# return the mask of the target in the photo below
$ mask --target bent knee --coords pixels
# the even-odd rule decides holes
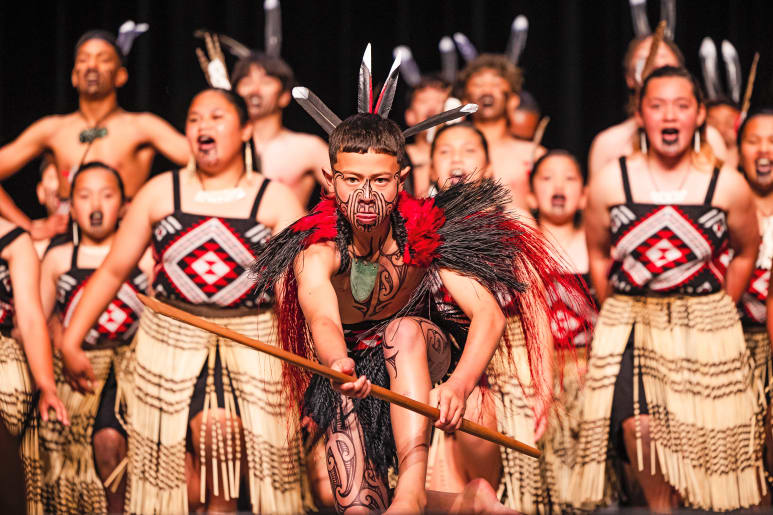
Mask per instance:
[[[126,455],[126,440],[120,432],[112,428],[104,428],[95,433],[93,437],[94,457],[99,469],[107,468],[111,470],[120,463],[120,462]]]
[[[385,331],[386,349],[399,350],[407,352],[419,351],[424,352],[426,348],[425,338],[420,324],[415,319],[407,318],[399,318],[389,323]]]

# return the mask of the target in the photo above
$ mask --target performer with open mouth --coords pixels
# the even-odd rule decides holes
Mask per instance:
[[[326,173],[332,196],[322,201],[313,212],[273,238],[254,266],[260,289],[279,288],[283,301],[279,318],[280,339],[287,349],[359,378],[354,382],[341,385],[286,368],[286,379],[291,397],[325,436],[331,485],[338,512],[387,511],[394,513],[417,513],[429,508],[443,512],[489,512],[502,510],[489,483],[480,479],[468,483],[461,494],[425,491],[430,422],[425,418],[368,396],[372,383],[438,406],[441,415],[434,427],[446,431],[456,431],[472,392],[482,377],[501,341],[507,356],[508,339],[501,340],[505,324],[504,307],[509,305],[520,318],[532,373],[541,380],[541,349],[549,317],[546,282],[559,277],[561,268],[540,236],[504,212],[509,202],[507,189],[490,180],[464,181],[441,191],[431,200],[415,200],[401,190],[408,170],[404,138],[475,110],[475,105],[466,105],[431,118],[403,133],[387,117],[393,101],[398,62],[394,64],[377,101],[373,100],[369,47],[361,64],[358,113],[342,121],[306,88],[294,88],[293,95],[330,135],[330,171]],[[469,321],[464,339],[448,339],[455,318],[432,306],[439,279]],[[399,472],[395,492],[388,489],[387,472],[392,466]],[[550,398],[542,381],[535,380],[537,397]]]
[[[755,375],[766,387],[768,406],[765,422],[765,464],[770,487],[770,474],[773,469],[773,442],[771,442],[770,401],[769,387],[770,389],[771,354],[769,330],[771,323],[770,309],[773,305],[768,302],[771,264],[773,254],[773,108],[765,107],[756,110],[748,116],[739,129],[737,138],[739,153],[740,169],[752,190],[761,237],[761,243],[751,280],[739,303],[739,310],[749,351],[754,361]]]
[[[124,396],[128,439],[128,498],[125,509],[134,513],[186,513],[199,508],[212,511],[235,511],[243,472],[253,511],[296,513],[304,510],[301,483],[301,451],[297,428],[298,415],[282,403],[281,367],[271,357],[146,310],[141,318],[129,367],[134,371],[133,389]],[[95,373],[80,348],[84,337],[139,261],[149,242],[152,246],[155,263],[152,295],[268,343],[277,339],[271,292],[256,296],[249,267],[270,236],[304,214],[298,199],[288,187],[255,173],[245,162],[245,147],[253,133],[244,99],[229,90],[211,88],[196,94],[187,112],[186,135],[194,158],[186,168],[158,175],[139,191],[122,222],[108,257],[89,280],[64,336],[62,346],[67,373],[80,388],[87,389]]]
[[[540,442],[543,452],[541,459],[540,481],[542,489],[534,497],[542,501],[542,510],[571,511],[570,485],[571,475],[577,461],[577,438],[583,391],[581,387],[587,360],[586,351],[597,314],[593,301],[581,304],[564,303],[573,309],[565,310],[558,304],[554,313],[555,323],[551,326],[556,341],[567,341],[569,345],[555,347],[556,365],[559,369],[554,375],[554,397],[559,400],[561,408],[550,413],[546,433]],[[529,179],[531,190],[528,200],[540,230],[564,256],[569,266],[568,272],[586,286],[590,284],[589,265],[582,212],[586,205],[587,195],[582,169],[576,158],[566,150],[552,149],[537,160]],[[559,284],[553,292],[558,300],[566,294]]]
[[[129,351],[129,345],[137,329],[142,305],[135,294],[146,292],[152,268],[150,252],[146,251],[138,267],[134,268],[110,304],[87,334],[81,347],[94,372],[93,392],[83,395],[65,382],[60,355],[56,356],[57,391],[65,403],[74,422],[68,429],[42,421],[40,429],[41,452],[40,465],[45,472],[41,490],[43,494],[43,510],[47,512],[65,512],[114,513],[124,511],[125,479],[117,468],[126,455],[126,433],[116,414],[117,388],[129,389],[130,379],[122,366]],[[92,161],[84,164],[75,172],[71,186],[71,208],[75,234],[72,241],[52,248],[45,255],[41,268],[41,296],[44,310],[54,328],[67,327],[76,307],[82,299],[84,287],[110,250],[124,203],[123,183],[117,171],[104,163]],[[112,474],[116,479],[108,482]],[[60,340],[54,337],[57,347]]]
[[[602,304],[590,352],[576,466],[572,482],[572,498],[578,506],[593,508],[604,501],[608,441],[617,458],[628,462],[651,510],[668,511],[680,502],[699,509],[729,510],[752,506],[761,501],[763,472],[761,457],[764,403],[761,381],[755,377],[735,304],[745,289],[753,269],[760,239],[750,188],[734,169],[718,169],[695,148],[706,115],[699,84],[685,69],[666,66],[653,71],[643,82],[635,118],[647,138],[642,150],[608,165],[591,178],[586,226],[591,278]],[[728,246],[734,251],[729,264],[724,259]],[[718,434],[722,435],[722,446],[714,443]]]

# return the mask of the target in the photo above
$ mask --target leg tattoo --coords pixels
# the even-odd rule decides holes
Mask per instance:
[[[379,477],[366,455],[362,428],[354,411],[352,400],[342,396],[343,401],[341,410],[348,414],[342,423],[337,416],[326,433],[326,463],[337,510],[340,514],[353,507],[364,507],[374,511],[384,511],[389,505],[389,494],[383,478]]]

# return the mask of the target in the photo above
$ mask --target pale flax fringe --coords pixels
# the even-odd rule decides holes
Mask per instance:
[[[558,362],[563,364],[563,383],[559,374],[554,374],[554,395],[555,405],[550,412],[547,429],[540,442],[542,453],[540,460],[543,477],[547,478],[546,484],[554,511],[564,513],[576,511],[571,502],[570,493],[570,485],[572,472],[577,462],[577,443],[582,405],[585,361],[585,348],[578,348],[575,353],[563,351],[564,357]],[[560,509],[555,510],[556,503]]]
[[[42,469],[38,451],[38,441],[37,408],[32,405],[34,386],[22,346],[14,339],[0,334],[0,396],[0,415],[11,435],[18,437],[24,428],[24,423],[29,417],[29,425],[21,436],[20,452],[25,478],[26,501],[27,513],[33,515],[42,515],[44,509],[42,499]]]
[[[491,361],[487,374],[495,404],[498,430],[503,433],[529,445],[535,445],[534,437],[535,417],[531,404],[534,392],[529,370],[527,353],[520,318],[512,317],[507,320],[506,330],[511,348],[511,355],[509,359],[502,344]],[[541,461],[501,446],[503,469],[500,491],[503,503],[509,508],[525,513],[542,513],[550,510],[548,503],[548,479],[542,473]]]
[[[34,389],[33,383],[24,352],[21,344],[14,339],[0,334],[0,380],[0,414],[10,434],[14,436],[19,436],[32,407],[32,400]]]
[[[765,387],[765,391],[769,394],[771,387],[770,381],[773,368],[773,363],[771,360],[771,354],[770,341],[767,329],[764,327],[744,328],[744,335],[748,350],[754,363],[754,372],[755,378],[761,382]]]
[[[635,322],[634,347],[634,414],[638,409],[636,385],[639,364],[650,414],[653,455],[668,482],[676,489],[687,505],[696,508],[720,511],[752,506],[760,501],[763,470],[761,461],[762,419],[765,404],[762,385],[752,375],[752,364],[735,307],[727,295],[721,292],[700,297],[628,297],[617,295],[605,302],[595,332],[587,377],[577,465],[572,480],[572,497],[579,506],[592,507],[602,502],[610,416],[614,385],[623,351]],[[654,468],[654,463],[643,464],[640,455],[632,460],[633,466]]]
[[[39,422],[39,450],[41,466],[43,471],[42,486],[44,508],[46,512],[67,513],[106,513],[107,507],[103,485],[95,470],[92,439],[94,422],[99,407],[101,394],[111,366],[119,351],[113,349],[85,350],[91,363],[95,377],[92,393],[82,394],[73,390],[64,378],[61,356],[57,351],[54,355],[54,366],[57,394],[62,401],[70,418],[70,427],[64,427],[58,422]]]
[[[280,362],[274,358],[145,309],[136,338],[135,360],[130,367],[133,372],[133,390],[124,392],[129,433],[129,490],[128,511],[132,513],[178,513],[189,512],[185,474],[185,441],[190,401],[195,382],[206,361],[211,373],[216,350],[220,349],[226,404],[226,422],[223,429],[220,424],[202,424],[211,431],[215,456],[203,456],[202,484],[211,473],[214,488],[230,497],[239,496],[239,472],[247,472],[252,512],[300,513],[310,502],[309,489],[302,471],[302,455],[297,412],[289,409],[282,395]],[[273,312],[264,310],[255,315],[230,318],[212,318],[214,322],[264,342],[276,344],[277,332]],[[244,429],[245,448],[239,443],[233,405],[228,394],[233,389]],[[209,372],[203,422],[217,402]],[[248,471],[241,471],[240,457],[246,453]]]

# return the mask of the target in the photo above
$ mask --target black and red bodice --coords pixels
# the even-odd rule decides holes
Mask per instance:
[[[135,267],[126,281],[122,284],[116,296],[108,305],[95,324],[87,333],[83,343],[86,346],[97,346],[104,343],[119,343],[126,344],[130,343],[137,329],[140,316],[143,310],[143,306],[136,293],[146,293],[149,278],[139,269]],[[57,311],[61,314],[63,327],[67,327],[82,296],[85,286],[95,269],[78,267],[77,263],[79,246],[75,245],[73,250],[70,269],[58,277],[56,285],[57,298],[56,303]]]
[[[727,213],[711,204],[720,170],[714,169],[703,204],[686,205],[666,204],[652,204],[633,202],[625,159],[621,157],[620,162],[626,203],[610,207],[612,255],[613,265],[610,274],[610,281],[616,293],[642,295],[649,293],[699,295],[717,292],[722,290],[726,268],[726,249],[728,245]]]
[[[153,291],[157,297],[223,308],[254,307],[270,301],[268,294],[257,296],[254,291],[254,280],[250,272],[250,266],[267,242],[271,235],[271,229],[257,222],[255,218],[262,198],[269,180],[264,180],[256,196],[249,216],[245,218],[231,218],[194,214],[181,211],[179,171],[173,171],[174,211],[154,225],[152,239],[153,253],[156,265]]]

